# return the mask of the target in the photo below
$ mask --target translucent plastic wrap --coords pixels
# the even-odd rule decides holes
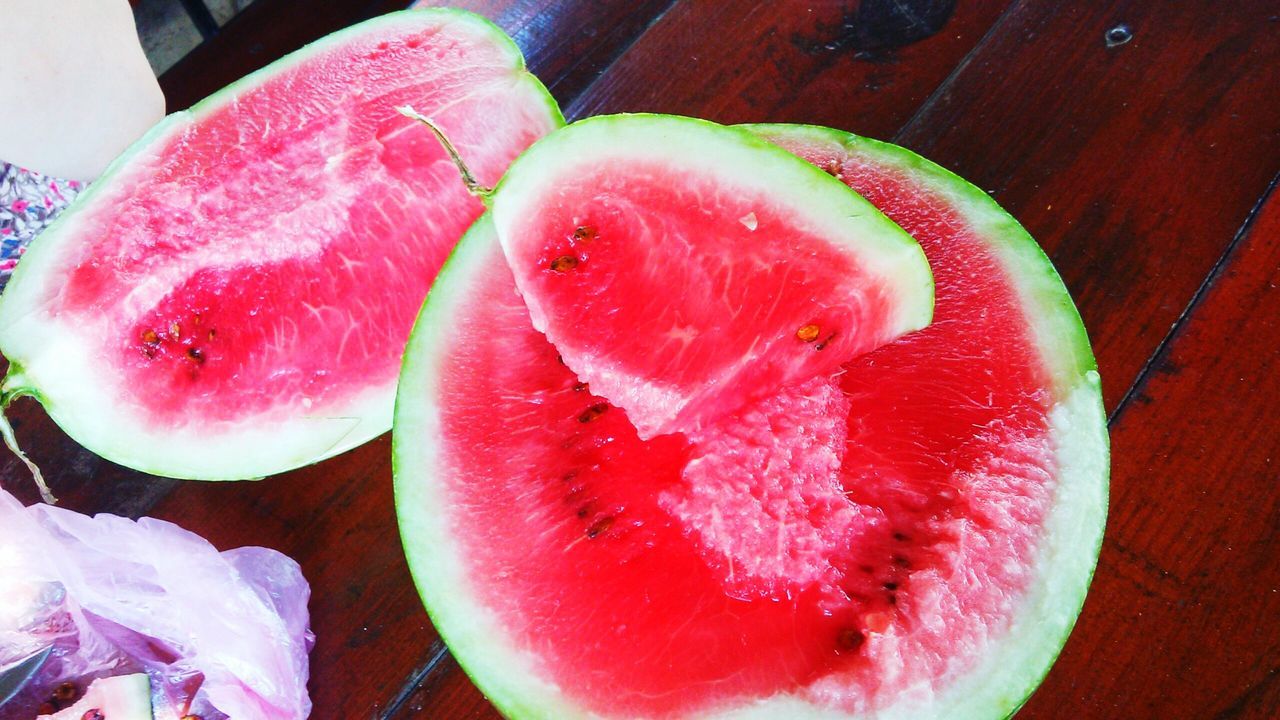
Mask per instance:
[[[94,678],[145,670],[150,675],[157,719],[195,713],[207,720],[229,717],[241,720],[306,718],[312,708],[307,692],[308,652],[315,639],[308,629],[308,585],[295,561],[275,551],[251,546],[220,553],[204,539],[167,522],[146,518],[135,521],[111,515],[87,516],[43,504],[26,508],[0,489],[0,671],[46,646],[54,648],[47,662],[19,696],[0,708],[0,720],[29,720],[53,687],[68,680],[83,687]]]

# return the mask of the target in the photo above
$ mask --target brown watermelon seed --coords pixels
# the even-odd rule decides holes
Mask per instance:
[[[578,417],[579,423],[589,423],[595,420],[607,411],[610,406],[606,403],[597,403],[591,406]]]
[[[197,347],[189,347],[186,353],[188,358],[197,364],[203,364],[204,360],[205,360],[203,352]]]
[[[212,341],[216,336],[216,330],[211,328],[208,333],[208,340]]]
[[[176,321],[169,326],[169,332],[172,337],[179,337],[181,329],[180,325]]]
[[[605,532],[610,528],[614,521],[613,516],[603,516],[597,520],[586,530],[586,537],[593,539]]]
[[[57,686],[53,693],[53,697],[57,702],[62,703],[72,702],[78,697],[79,693],[78,689],[72,682],[64,682]]]
[[[155,345],[159,343],[159,337],[154,329],[145,329],[141,335],[142,341],[148,345]]]
[[[796,333],[797,338],[806,343],[816,340],[820,332],[819,326],[815,324],[806,324],[798,329]]]
[[[95,708],[87,711],[81,716],[81,720],[105,720],[105,716],[100,709]]]
[[[573,385],[572,389],[576,392],[584,391],[588,389],[588,384],[583,382],[578,382]]]
[[[550,264],[550,269],[559,273],[564,273],[576,268],[579,263],[577,258],[571,255],[564,255],[554,259]]]
[[[574,240],[582,242],[588,242],[595,239],[598,235],[598,232],[594,226],[585,225],[581,225],[574,230],[573,237]]]
[[[861,630],[854,628],[844,628],[837,635],[836,641],[837,647],[841,652],[852,652],[857,650],[863,645],[865,638]]]

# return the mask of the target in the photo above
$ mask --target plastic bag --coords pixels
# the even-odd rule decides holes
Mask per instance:
[[[157,718],[195,713],[208,720],[229,717],[241,720],[306,718],[312,707],[307,693],[308,653],[315,639],[308,629],[309,588],[296,562],[281,553],[263,548],[247,547],[220,553],[206,540],[173,524],[149,518],[134,521],[113,515],[87,516],[48,505],[24,506],[0,489],[0,669],[50,645],[53,649],[48,661],[18,696],[0,708],[0,720],[28,720],[57,684],[70,681],[84,688],[92,679],[145,670],[150,677]]]

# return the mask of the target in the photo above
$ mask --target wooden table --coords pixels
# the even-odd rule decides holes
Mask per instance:
[[[1114,448],[1111,516],[1097,574],[1081,620],[1055,667],[1020,718],[1280,718],[1280,260],[1280,6],[1266,0],[1154,2],[1087,0],[974,0],[958,3],[900,0],[776,2],[713,0],[464,0],[510,32],[571,119],[602,112],[643,110],[699,115],[723,122],[776,121],[819,123],[901,143],[974,180],[1021,220],[1050,254],[1083,312],[1100,363]],[[393,517],[389,437],[317,466],[258,483],[209,484],[155,479],[98,460],[68,439],[28,400],[13,411],[18,433],[69,508],[173,519],[224,547],[261,543],[298,558],[313,586],[312,623],[320,639],[311,657],[316,718],[496,717],[438,639],[410,582]],[[173,110],[313,38],[405,3],[364,0],[260,0],[161,79]],[[0,461],[3,486],[34,502],[26,472],[7,454]]]

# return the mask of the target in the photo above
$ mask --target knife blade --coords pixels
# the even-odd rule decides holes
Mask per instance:
[[[52,645],[0,671],[0,706],[4,705],[16,695],[31,679],[39,670],[51,654]]]

